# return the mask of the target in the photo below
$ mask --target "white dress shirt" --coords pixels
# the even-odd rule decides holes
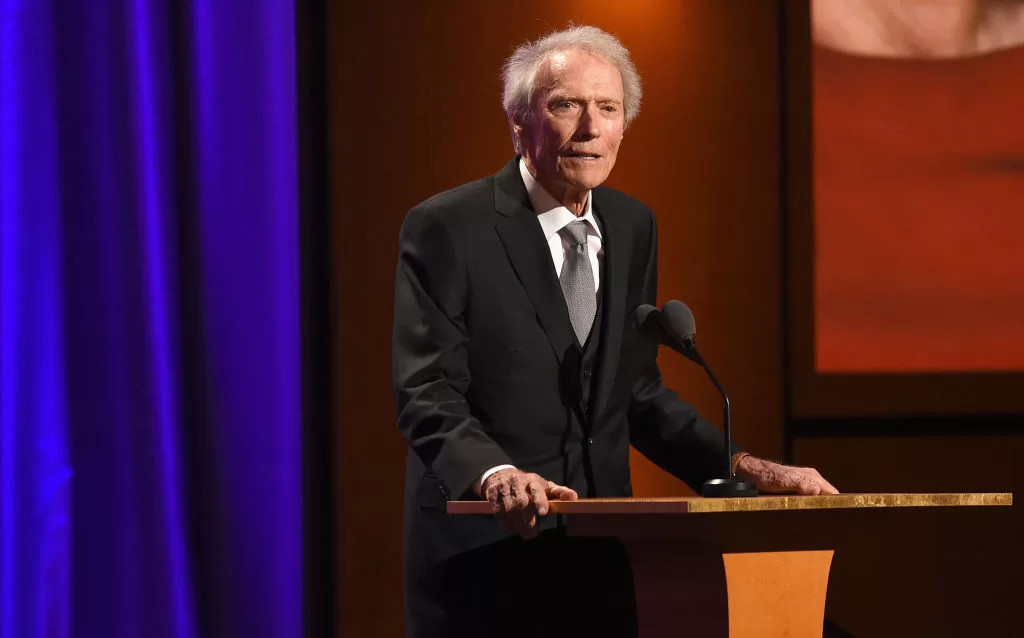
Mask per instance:
[[[533,209],[536,213],[551,253],[555,273],[560,274],[565,260],[566,252],[575,248],[566,233],[559,232],[572,221],[582,220],[588,223],[588,252],[594,279],[595,296],[600,289],[600,265],[603,260],[603,247],[601,231],[593,214],[592,203],[592,193],[589,191],[583,215],[578,217],[561,204],[540,185],[529,171],[524,160],[520,157],[519,168]],[[482,474],[476,485],[478,493],[482,493],[482,485],[489,476],[502,469],[513,468],[513,465],[501,465],[490,468]]]
[[[520,159],[519,167],[532,207],[536,213],[552,256],[555,272],[560,274],[566,252],[574,248],[566,234],[559,232],[572,221],[581,220],[588,223],[588,249],[594,280],[595,295],[600,288],[600,264],[603,259],[602,234],[592,211],[592,195],[589,191],[583,215],[577,218],[567,207],[562,205],[539,184],[526,167],[524,160]]]

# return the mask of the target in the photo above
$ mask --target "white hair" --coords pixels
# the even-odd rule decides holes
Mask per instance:
[[[562,30],[551,33],[534,42],[527,42],[519,46],[506,61],[503,67],[504,90],[503,105],[511,124],[522,122],[530,114],[538,76],[545,62],[555,53],[571,50],[581,50],[604,58],[616,66],[622,78],[624,101],[623,105],[625,122],[627,128],[639,112],[642,94],[641,79],[628,51],[616,37],[594,26],[570,26]],[[517,153],[521,152],[520,143],[513,127],[513,143]]]

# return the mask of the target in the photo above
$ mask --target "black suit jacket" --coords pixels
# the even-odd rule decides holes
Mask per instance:
[[[437,195],[411,209],[402,227],[396,284],[393,362],[399,429],[409,442],[405,496],[405,547],[407,598],[416,596],[421,576],[438,562],[508,535],[492,518],[446,516],[444,508],[447,499],[472,498],[471,486],[486,469],[507,463],[575,488],[581,495],[630,496],[629,443],[666,470],[695,487],[720,473],[726,454],[721,433],[663,385],[656,361],[657,346],[642,339],[630,319],[635,307],[656,301],[657,238],[655,216],[644,204],[608,187],[594,188],[592,207],[602,229],[604,256],[601,286],[601,332],[590,405],[580,407],[565,370],[579,364],[578,349],[547,244],[514,159],[496,174]],[[589,461],[592,473],[580,470]],[[555,525],[552,516],[541,527]]]

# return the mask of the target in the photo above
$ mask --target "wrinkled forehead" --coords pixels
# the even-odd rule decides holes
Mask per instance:
[[[603,56],[583,50],[572,49],[550,53],[538,69],[535,97],[541,98],[553,92],[566,93],[582,96],[598,96],[604,99],[613,99],[621,102],[623,98],[623,86],[620,72],[613,62]]]

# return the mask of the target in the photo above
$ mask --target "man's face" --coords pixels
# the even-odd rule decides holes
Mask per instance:
[[[589,190],[604,182],[614,165],[624,130],[623,89],[621,76],[615,65],[603,58],[581,51],[571,50],[552,54],[538,78],[538,86],[530,114],[524,121],[515,124],[521,143],[523,154],[539,183],[555,197],[561,200],[568,194]]]

